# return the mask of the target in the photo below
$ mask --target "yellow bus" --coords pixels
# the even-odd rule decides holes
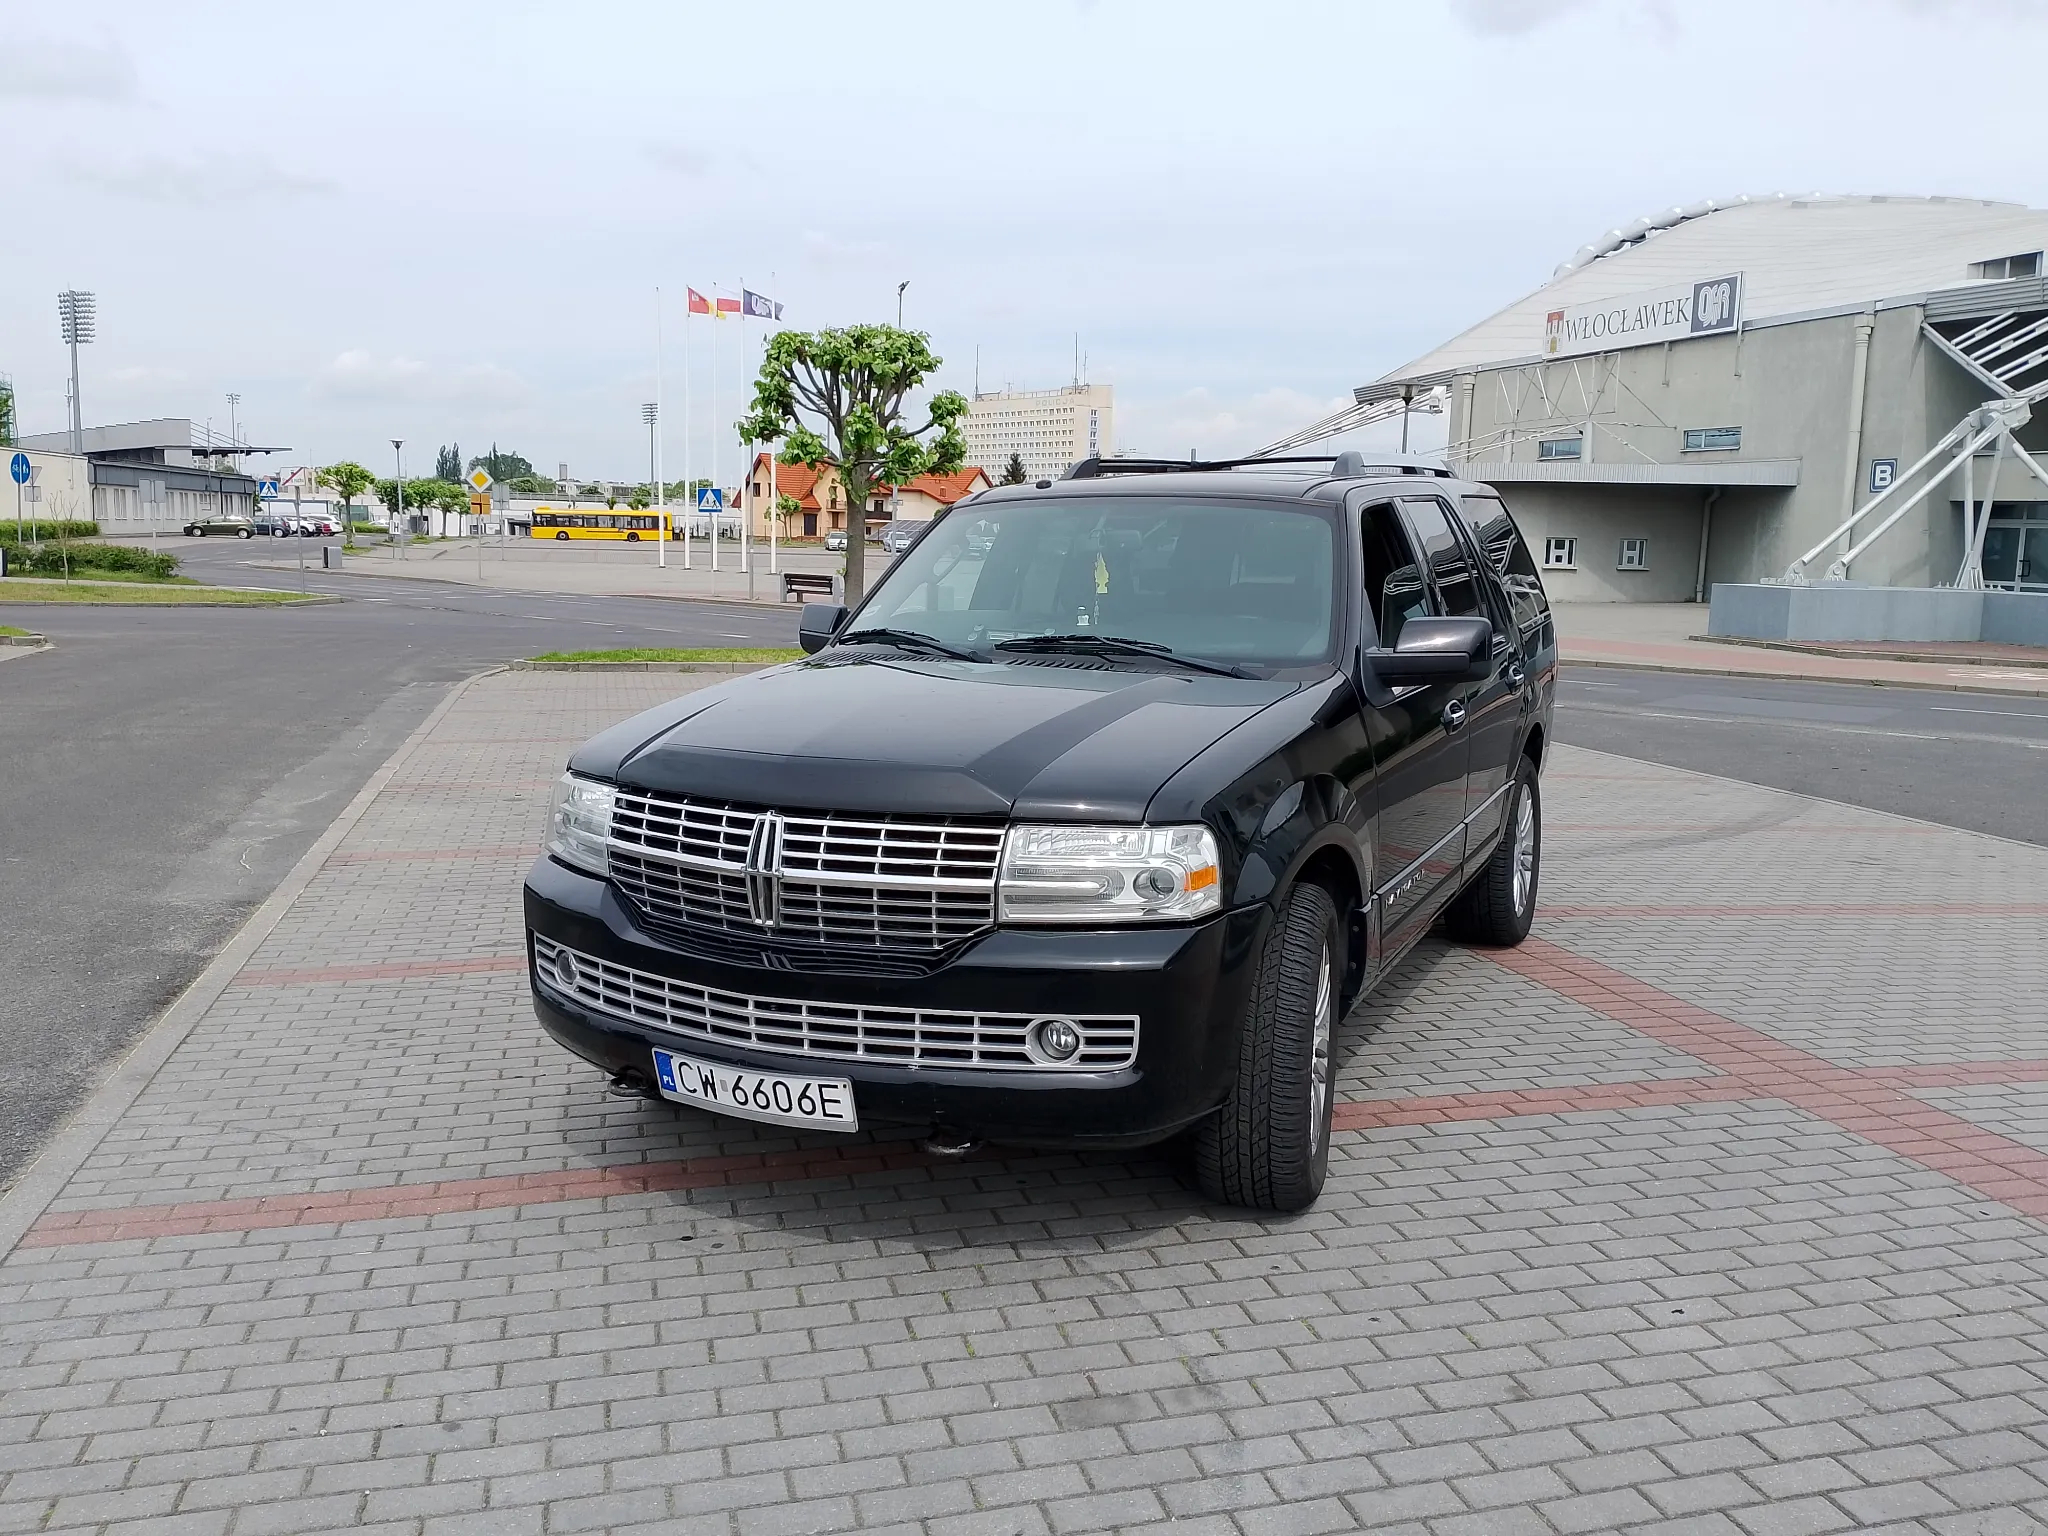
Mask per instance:
[[[660,538],[666,524],[666,537],[672,541],[677,537],[670,513],[653,511],[559,511],[540,507],[533,514],[530,536],[535,539],[605,539],[635,542]]]

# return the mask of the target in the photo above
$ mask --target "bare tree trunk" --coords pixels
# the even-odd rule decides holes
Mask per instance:
[[[848,477],[842,471],[842,481],[848,496],[847,541],[843,586],[843,601],[849,609],[856,607],[865,593],[865,533],[866,505],[871,486]]]

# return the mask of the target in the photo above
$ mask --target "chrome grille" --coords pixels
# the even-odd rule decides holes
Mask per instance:
[[[1000,825],[837,813],[783,812],[623,787],[617,793],[610,843],[611,874],[623,892],[655,919],[689,926],[828,946],[933,951],[983,931],[993,923],[994,887],[1004,832]]]
[[[1030,1027],[1039,1015],[886,1008],[760,997],[712,989],[600,960],[535,933],[533,940],[537,969],[543,983],[597,1011],[681,1037],[814,1058],[913,1065],[952,1066],[1041,1071],[1112,1071],[1131,1065],[1136,1056],[1139,1020],[1132,1016],[1064,1016],[1079,1029],[1084,1045],[1073,1061],[1051,1066],[1032,1060],[1025,1046]]]

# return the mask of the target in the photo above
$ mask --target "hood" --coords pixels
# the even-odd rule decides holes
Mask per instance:
[[[696,796],[807,809],[1118,820],[1141,820],[1153,793],[1193,756],[1300,685],[1296,683],[1147,670],[845,657],[799,662],[736,680],[696,699],[702,706],[675,720],[619,762],[615,775],[624,783]]]

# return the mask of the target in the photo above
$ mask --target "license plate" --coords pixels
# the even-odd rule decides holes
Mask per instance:
[[[783,1125],[844,1131],[859,1129],[850,1080],[739,1070],[657,1049],[653,1053],[658,1085],[664,1097],[731,1115]]]

